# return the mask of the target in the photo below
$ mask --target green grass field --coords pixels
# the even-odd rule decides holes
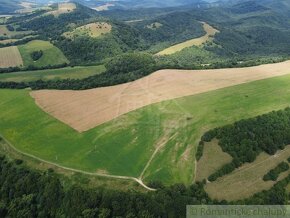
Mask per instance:
[[[105,67],[102,65],[98,66],[76,67],[70,67],[58,69],[41,70],[35,71],[23,71],[11,73],[6,73],[0,74],[0,81],[5,82],[26,82],[40,80],[45,80],[66,79],[80,79],[99,74],[105,71]]]
[[[38,67],[43,67],[51,65],[51,66],[56,65],[64,64],[65,63],[69,63],[69,62],[62,52],[56,47],[51,44],[51,43],[47,41],[38,40],[34,40],[27,43],[28,44],[18,46],[20,52],[23,59],[24,65],[26,67],[30,65]],[[31,53],[34,51],[40,51],[38,50],[43,50],[43,55],[39,60],[35,61],[31,58]]]
[[[20,150],[44,159],[66,166],[91,172],[106,172],[112,174],[139,177],[157,146],[166,142],[144,173],[145,182],[152,180],[160,180],[166,184],[182,182],[188,185],[193,182],[195,175],[195,152],[197,143],[204,132],[215,127],[225,125],[244,118],[248,118],[274,110],[284,108],[290,105],[290,75],[263,80],[188,97],[152,105],[120,117],[110,122],[83,133],[79,133],[48,115],[36,106],[33,100],[29,95],[29,90],[0,90],[1,101],[0,106],[0,133],[16,147]]]

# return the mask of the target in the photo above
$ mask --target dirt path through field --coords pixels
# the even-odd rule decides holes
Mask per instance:
[[[86,131],[99,125],[112,120],[122,115],[151,104],[210,91],[239,84],[283,75],[290,74],[290,61],[280,63],[263,65],[246,68],[220,69],[210,70],[164,70],[158,71],[148,76],[133,82],[115,86],[81,91],[46,90],[34,91],[30,93],[35,100],[36,104],[46,112],[80,132]]]
[[[138,183],[143,187],[149,191],[156,191],[156,189],[151,188],[144,184],[142,180],[138,178],[126,176],[121,176],[108,174],[98,173],[93,173],[85,171],[62,166],[58,164],[48,161],[45,160],[33,155],[23,152],[19,150],[8,141],[4,136],[0,134],[0,137],[5,140],[6,144],[10,146],[9,147],[15,151],[20,154],[48,164],[59,168],[73,172],[79,173],[87,175],[103,177],[115,179],[132,180]]]

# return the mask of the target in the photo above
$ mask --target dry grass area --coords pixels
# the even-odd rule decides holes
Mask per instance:
[[[58,16],[61,14],[69,13],[75,10],[76,8],[76,4],[72,3],[59,3],[58,5],[58,9],[56,10],[50,11],[46,13],[45,14],[45,15],[49,15],[51,14],[57,17]]]
[[[196,181],[202,181],[203,179],[207,179],[208,177],[219,169],[224,165],[231,162],[232,161],[232,157],[227,153],[223,152],[221,148],[218,144],[218,140],[215,139],[208,143],[205,143],[203,152],[203,156],[201,158],[197,163]]]
[[[107,4],[103,5],[93,8],[94,10],[99,11],[105,11],[109,10],[110,7],[114,7],[115,5],[111,3],[105,3]]]
[[[27,34],[25,35],[32,33],[32,31],[9,31],[6,26],[7,25],[0,25],[0,36],[10,37],[11,38],[17,35],[22,34]]]
[[[19,51],[17,47],[18,46],[9,46],[11,47],[0,48],[0,68],[5,68],[12,67],[21,66],[23,65],[23,61]]]
[[[212,41],[215,34],[219,32],[219,31],[214,28],[206,23],[204,22],[202,22],[204,30],[206,31],[206,34],[203,36],[202,37],[189,40],[182,43],[177,44],[166,49],[156,54],[159,55],[170,55],[180,51],[186,48],[194,46],[200,46],[204,44],[205,42]]]
[[[0,40],[0,44],[7,45],[5,44],[16,42],[20,40],[18,39],[7,39],[3,40]]]
[[[208,183],[205,187],[206,192],[208,193],[211,198],[221,200],[227,200],[229,201],[243,199],[251,196],[255,193],[265,190],[269,189],[277,182],[271,181],[263,181],[263,176],[269,171],[275,167],[281,162],[287,160],[290,155],[290,146],[287,146],[285,149],[278,152],[275,155],[271,156],[265,153],[261,153],[253,163],[247,163],[237,169],[232,173],[228,175],[224,176],[220,178],[216,181],[212,183]],[[284,178],[289,174],[290,170],[286,171],[279,176],[278,181]]]
[[[66,38],[73,38],[79,36],[89,36],[95,38],[99,37],[100,36],[111,32],[112,28],[113,27],[109,24],[105,22],[94,22],[96,23],[92,23],[82,26],[79,27],[70,32],[67,32],[63,34]]]
[[[148,76],[133,82],[114,86],[81,91],[45,90],[35,91],[31,92],[31,95],[43,110],[80,132],[86,131],[101,124],[112,120],[122,115],[151,104],[168,100],[196,94],[257,80],[288,74],[290,73],[290,61],[280,63],[263,65],[246,68],[240,68],[205,70],[164,70],[158,71]]]

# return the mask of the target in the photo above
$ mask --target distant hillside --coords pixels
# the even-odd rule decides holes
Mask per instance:
[[[0,0],[0,14],[9,14],[14,12],[14,11],[19,9],[22,8],[19,4],[20,2],[20,0]]]

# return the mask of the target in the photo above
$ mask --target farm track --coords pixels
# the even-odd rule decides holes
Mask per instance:
[[[4,136],[0,134],[0,137],[15,151],[20,154],[34,159],[47,164],[69,171],[77,173],[85,174],[86,175],[102,177],[116,179],[128,180],[132,180],[136,182],[149,191],[156,191],[156,189],[151,188],[144,184],[142,180],[143,179],[133,177],[125,176],[112,175],[108,174],[97,173],[93,173],[85,171],[62,166],[58,164],[48,161],[45,160],[33,155],[23,152],[19,150],[8,141]]]

